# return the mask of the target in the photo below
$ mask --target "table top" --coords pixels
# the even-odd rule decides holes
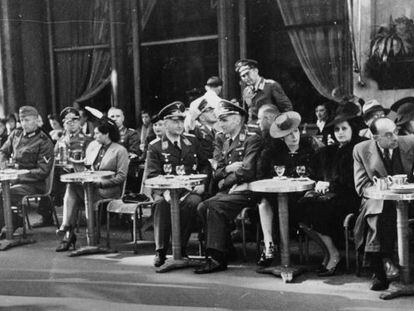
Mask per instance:
[[[309,190],[314,187],[315,181],[307,178],[276,178],[269,179],[265,179],[252,182],[249,185],[249,189],[254,192],[267,193],[282,193],[299,192]]]
[[[66,174],[61,175],[60,178],[62,182],[93,182],[100,181],[101,179],[110,177],[116,174],[112,171],[84,171],[82,172],[78,172]]]
[[[18,179],[19,174],[20,175],[27,174],[29,173],[29,170],[25,169],[16,169],[8,168],[10,169],[6,169],[0,170],[0,181],[9,181]]]
[[[365,197],[372,199],[385,200],[393,200],[397,201],[414,200],[414,192],[408,193],[399,193],[388,189],[386,190],[379,190],[374,186],[365,189],[364,193]]]
[[[182,176],[170,175],[161,175],[152,178],[148,178],[145,182],[145,186],[149,188],[158,189],[175,189],[188,188],[193,187],[200,184],[208,176],[204,174],[197,174],[195,175],[186,175]]]

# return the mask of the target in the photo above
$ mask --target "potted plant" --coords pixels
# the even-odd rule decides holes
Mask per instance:
[[[412,66],[414,58],[414,24],[413,20],[403,16],[393,20],[391,15],[389,24],[381,25],[371,40],[369,55],[365,68],[366,74],[371,78],[378,82],[380,89],[388,89],[413,87],[413,79],[408,79],[412,75]]]

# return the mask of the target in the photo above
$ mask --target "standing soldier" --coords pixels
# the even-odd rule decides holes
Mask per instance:
[[[130,162],[128,171],[127,182],[127,186],[129,191],[135,192],[139,192],[139,188],[135,188],[140,184],[138,179],[139,167],[139,157],[142,152],[140,149],[140,139],[137,131],[133,129],[124,126],[124,122],[125,118],[124,113],[121,109],[115,107],[111,107],[108,112],[108,118],[114,121],[117,126],[119,130],[120,135],[120,139],[119,143],[123,145],[127,150],[129,154]]]
[[[243,101],[245,108],[247,107],[253,118],[257,118],[258,109],[265,104],[271,104],[276,106],[280,113],[292,110],[292,104],[288,97],[287,97],[280,84],[273,80],[263,78],[259,74],[257,61],[249,59],[241,59],[235,63],[235,70],[240,76],[242,83],[247,86],[243,89]]]
[[[206,99],[201,100],[195,108],[190,112],[193,118],[199,122],[195,127],[193,131],[191,131],[196,137],[199,141],[202,149],[205,154],[206,154],[208,159],[212,159],[213,157],[214,144],[213,144],[216,132],[214,128],[217,120],[214,107],[210,105]]]
[[[44,132],[42,132],[38,125],[38,111],[33,106],[24,106],[19,109],[19,116],[21,123],[21,127],[12,132],[0,150],[0,162],[10,161],[15,163],[16,168],[29,170],[29,174],[20,175],[19,178],[11,188],[10,193],[12,206],[17,206],[21,204],[22,198],[26,195],[40,193],[44,193],[46,185],[45,180],[48,177],[53,165],[53,143]],[[42,216],[42,220],[41,224],[46,225],[53,224],[51,209],[46,209],[43,205],[39,204],[38,213]],[[21,217],[14,217],[14,227],[22,225],[22,221]],[[2,207],[0,214],[3,215]],[[4,225],[2,221],[1,225]]]
[[[183,103],[176,101],[163,108],[159,113],[159,118],[164,120],[165,135],[152,141],[148,146],[147,160],[148,178],[156,177],[160,175],[173,173],[178,168],[183,166],[186,174],[195,173],[199,173],[210,174],[211,168],[206,156],[202,151],[197,140],[194,135],[184,133],[184,128],[185,108]],[[169,190],[165,191],[154,191],[153,196],[156,201],[154,215],[154,235],[156,247],[156,255],[154,261],[154,266],[158,267],[165,263],[171,232],[170,201]],[[186,256],[185,250],[188,240],[196,222],[197,214],[197,206],[201,201],[201,196],[205,190],[205,185],[203,184],[195,187],[191,192],[184,190],[179,194],[180,200],[180,206],[181,242],[183,256]]]
[[[64,129],[64,134],[57,142],[55,146],[55,155],[57,155],[57,160],[62,159],[62,156],[67,156],[61,154],[63,148],[66,152],[69,161],[70,163],[70,159],[79,160],[83,159],[85,156],[85,152],[87,147],[92,140],[92,137],[86,135],[81,131],[80,114],[76,108],[70,107],[65,107],[60,114],[60,116]],[[69,170],[62,165],[62,167],[58,167],[55,171],[55,176],[53,190],[56,205],[63,205],[63,196],[65,192],[66,185],[60,181],[60,175],[68,172]]]
[[[220,157],[214,179],[218,184],[219,192],[213,197],[199,204],[198,209],[200,216],[204,219],[207,226],[207,254],[209,257],[205,265],[194,271],[199,274],[220,271],[227,269],[227,257],[228,247],[227,242],[229,239],[230,231],[228,225],[244,207],[249,206],[254,202],[252,194],[248,191],[247,183],[256,179],[256,166],[259,154],[262,147],[262,140],[261,136],[255,133],[249,132],[244,124],[244,120],[247,115],[246,111],[238,106],[228,101],[222,100],[219,110],[219,121],[223,132],[227,135],[223,145],[222,156]]]

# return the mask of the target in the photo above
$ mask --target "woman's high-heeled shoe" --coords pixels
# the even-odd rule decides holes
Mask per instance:
[[[258,259],[257,265],[263,267],[269,267],[272,263],[274,259],[274,246],[272,242],[271,241],[267,248],[266,246],[262,253],[259,260]]]
[[[61,252],[68,251],[73,245],[73,250],[75,250],[76,242],[77,238],[74,232],[72,230],[69,234],[69,236],[67,239],[63,239],[60,243],[56,249],[56,252]]]
[[[71,226],[61,226],[60,228],[56,230],[56,235],[59,239],[63,239],[65,235],[66,235],[68,231],[71,231]]]
[[[336,257],[338,258],[333,259],[333,264],[334,264],[330,269],[326,268],[326,270],[321,272],[317,273],[318,276],[323,277],[327,277],[335,275],[336,272],[338,267],[341,262],[341,258],[340,257]]]

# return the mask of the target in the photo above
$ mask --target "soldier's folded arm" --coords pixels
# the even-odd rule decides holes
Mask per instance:
[[[257,160],[261,150],[262,146],[262,138],[258,135],[254,135],[250,137],[246,143],[246,148],[245,153],[243,159],[243,166],[234,172],[229,174],[224,178],[223,187],[226,188],[230,187],[235,184],[240,184],[245,182],[249,182],[255,180],[256,174]]]
[[[46,136],[39,144],[39,150],[37,156],[37,167],[30,169],[28,174],[23,175],[19,176],[19,181],[24,182],[31,182],[45,180],[48,176],[53,165],[54,157],[54,147],[52,142]]]

